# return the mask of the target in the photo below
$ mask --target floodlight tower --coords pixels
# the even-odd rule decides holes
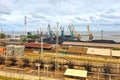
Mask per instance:
[[[103,41],[103,30],[101,30],[101,38]]]
[[[55,62],[55,73],[57,70],[57,61],[56,60],[58,59],[56,59],[58,56],[58,31],[59,23],[57,21],[56,32],[56,49]]]
[[[25,31],[26,36],[27,34],[27,16],[25,16],[24,19]]]

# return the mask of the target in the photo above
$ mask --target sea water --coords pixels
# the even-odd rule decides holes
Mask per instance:
[[[92,31],[93,37],[94,37],[93,40],[97,40],[95,39],[100,40],[102,39],[107,40],[114,40],[116,42],[120,42],[120,31],[103,31],[103,33],[100,31]],[[7,32],[5,33],[13,36],[17,36],[27,34],[25,32],[21,31],[17,32],[13,32],[15,33],[11,32]],[[88,35],[88,32],[86,31],[79,31],[77,32],[81,35]],[[89,37],[87,36],[81,36],[81,40],[85,41],[89,40]],[[71,32],[67,31],[63,34],[66,35],[70,35],[70,33]],[[37,32],[33,31],[32,32],[33,34],[37,34]],[[61,35],[60,31],[59,34],[60,35]],[[48,34],[50,33],[48,32],[47,32]]]

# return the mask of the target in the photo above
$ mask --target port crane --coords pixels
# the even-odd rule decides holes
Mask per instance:
[[[88,34],[84,35],[84,34],[80,36],[88,36],[89,37],[89,41],[91,41],[93,39],[93,35],[91,31],[90,32],[90,27],[91,26],[87,25]]]
[[[75,29],[73,24],[68,26],[71,34],[71,38],[73,39],[77,38],[77,40],[80,40],[81,38],[81,36],[88,36],[89,37],[89,41],[91,41],[93,39],[93,35],[91,31],[90,32],[90,27],[91,26],[87,25],[88,34],[84,35],[80,35]]]
[[[73,24],[72,24],[68,26],[71,34],[71,38],[74,40],[76,37],[78,41],[79,39],[80,41],[81,35],[77,32],[76,31]]]
[[[37,31],[38,41],[41,41],[41,37],[43,36],[43,32],[40,27],[40,32],[38,29]]]
[[[53,41],[53,36],[54,34],[50,27],[50,24],[48,24],[49,35],[50,41]]]
[[[64,27],[61,26],[60,28],[61,32],[61,36],[59,37],[65,38],[64,31]]]
[[[88,24],[87,26],[89,39],[90,42],[93,38],[93,35],[91,31],[90,32],[90,28]]]

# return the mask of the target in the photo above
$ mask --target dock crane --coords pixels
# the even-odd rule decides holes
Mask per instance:
[[[87,24],[88,34],[84,35],[80,35],[79,33],[75,31],[74,25],[73,24],[68,26],[71,34],[71,38],[73,39],[77,38],[77,40],[80,40],[81,38],[81,36],[88,36],[89,37],[89,41],[91,41],[93,39],[93,35],[91,31],[90,30],[90,26],[88,25]]]
[[[49,35],[50,41],[53,41],[53,36],[54,38],[53,34],[54,36],[53,32],[50,27],[50,24],[48,24]]]
[[[88,24],[87,26],[89,39],[90,42],[93,38],[93,35],[91,31],[90,32],[90,28]]]
[[[64,32],[64,27],[61,26],[60,28],[61,32],[61,36],[60,37],[64,38],[65,37]]]
[[[76,37],[78,41],[79,39],[80,41],[81,35],[80,34],[76,32],[73,24],[72,24],[68,26],[71,34],[71,38],[74,40]]]
[[[38,41],[41,41],[41,37],[43,36],[43,32],[41,28],[40,27],[40,32],[37,28],[37,31]]]

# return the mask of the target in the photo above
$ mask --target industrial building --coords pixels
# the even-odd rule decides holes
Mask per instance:
[[[67,54],[78,55],[90,55],[103,56],[107,56],[120,57],[120,50],[114,50],[112,49],[116,47],[120,48],[120,44],[108,44],[94,43],[90,43],[76,42],[63,42],[62,46],[62,50],[65,52],[67,52]]]
[[[6,56],[15,56],[19,57],[24,56],[24,49],[25,47],[21,45],[9,45],[7,46],[6,47]]]
[[[114,44],[100,43],[96,43],[82,42],[74,42],[66,41],[62,43],[62,46],[77,46],[88,47],[92,47],[105,48],[117,48],[115,47],[120,48],[120,44]]]
[[[65,73],[63,74],[67,77],[66,78],[65,80],[87,80],[87,71],[86,70],[82,70],[72,69],[66,69]],[[74,79],[68,79],[72,77]]]
[[[49,44],[45,43],[41,44],[42,43],[26,43],[24,44],[25,48],[29,48],[40,49],[42,48],[42,44],[43,45],[43,49],[49,50],[53,48],[54,48],[54,44]]]

